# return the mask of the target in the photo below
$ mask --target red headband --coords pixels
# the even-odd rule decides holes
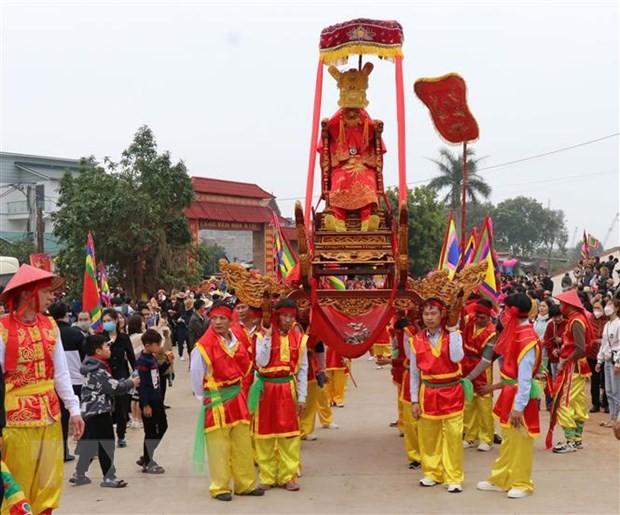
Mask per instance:
[[[437,307],[440,311],[446,309],[445,305],[439,301],[435,299],[431,299],[426,301],[422,304],[422,309],[423,309],[429,306],[433,307]]]
[[[530,312],[524,312],[526,313],[521,312],[518,307],[514,306],[510,306],[508,309],[508,313],[511,315],[516,316],[522,318],[526,317],[529,313]]]
[[[476,304],[473,310],[477,313],[483,314],[485,315],[492,316],[492,312],[491,308],[481,304]]]
[[[229,308],[225,306],[218,306],[210,310],[209,316],[211,317],[211,318],[215,316],[221,316],[225,317],[230,320],[232,319],[232,310]]]
[[[277,315],[283,314],[287,314],[295,316],[297,315],[297,309],[292,307],[281,307],[283,308],[278,308],[273,311]]]

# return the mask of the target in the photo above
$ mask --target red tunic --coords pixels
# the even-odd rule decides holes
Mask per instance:
[[[575,351],[575,342],[572,330],[574,323],[581,324],[584,330],[586,341],[586,349],[588,349],[590,342],[587,340],[592,337],[588,330],[589,325],[584,315],[579,312],[573,312],[569,317],[563,337],[563,342],[562,347],[560,350],[560,359],[570,359]],[[575,361],[575,373],[585,376],[591,375],[591,371],[587,362],[586,356],[583,357]]]
[[[481,360],[484,348],[488,341],[495,336],[495,327],[493,323],[489,323],[485,328],[478,328],[475,323],[475,319],[471,318],[466,325],[463,338],[465,356],[461,362],[464,377],[472,372]],[[474,389],[488,384],[491,373],[490,367],[486,372],[479,375],[473,380]]]
[[[267,366],[259,368],[258,372],[265,378],[264,390],[259,402],[253,421],[254,438],[266,438],[296,436],[300,435],[299,426],[299,421],[296,410],[296,401],[297,397],[294,376],[298,371],[301,364],[301,356],[306,350],[306,336],[299,331],[291,329],[287,336],[281,335],[277,338],[272,338],[270,357]],[[285,382],[270,382],[268,378],[291,378]],[[262,336],[257,335],[257,344]]]
[[[0,335],[5,346],[6,420],[7,427],[40,427],[49,424],[48,416],[56,421],[60,419],[60,407],[58,398],[54,388],[54,369],[53,356],[59,334],[58,327],[52,319],[41,314],[37,314],[33,324],[26,324],[8,316],[0,319]],[[17,356],[16,369],[7,369],[7,358],[10,353]]]
[[[254,359],[253,338],[245,326],[240,323],[235,323],[231,325],[230,330],[243,345],[249,357],[252,367],[253,367]],[[254,379],[253,369],[244,377],[242,384],[242,388],[247,399],[249,391]]]
[[[419,395],[422,416],[426,418],[439,419],[451,417],[462,413],[464,408],[464,393],[463,388],[459,380],[462,376],[461,368],[459,363],[454,363],[450,360],[449,347],[449,332],[442,330],[438,348],[434,347],[428,338],[426,331],[419,332],[413,339],[412,349],[416,357],[417,366],[421,373],[421,379]]]
[[[251,362],[245,347],[245,343],[236,335],[239,341],[232,349],[228,349],[223,339],[217,335],[213,329],[210,327],[195,345],[208,367],[208,371],[203,380],[203,389],[207,392],[214,392],[220,389],[234,385],[242,385],[242,390],[238,395],[223,404],[207,409],[205,419],[205,428],[207,432],[224,427],[234,426],[240,423],[250,423],[250,417],[247,405],[247,394],[243,387],[243,380],[251,372]],[[214,398],[205,396],[204,404],[211,402]]]
[[[334,351],[330,346],[326,346],[326,370],[338,370],[347,369],[346,361],[343,356]]]
[[[532,325],[528,323],[517,327],[514,340],[505,353],[500,373],[502,378],[511,382],[518,380],[518,366],[523,357],[528,350],[535,348],[536,356],[535,362],[532,372],[532,379],[536,376],[541,364],[541,345],[537,335]],[[518,387],[518,384],[504,384],[493,411],[503,427],[510,427],[509,416],[512,410]],[[539,414],[539,404],[538,399],[530,399],[524,410],[523,415],[527,431],[530,436],[536,436],[540,435]]]

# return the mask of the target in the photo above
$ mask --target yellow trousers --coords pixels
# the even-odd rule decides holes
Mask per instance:
[[[60,505],[63,476],[63,440],[61,423],[59,421],[42,427],[24,428],[5,427],[2,432],[2,457],[17,482],[21,487],[26,497],[30,502],[33,513],[38,514],[45,510],[57,509]],[[9,514],[7,503],[2,503],[2,514]]]
[[[414,419],[411,410],[411,405],[412,404],[399,399],[399,410],[402,414],[404,440],[404,444],[407,457],[410,462],[416,461],[421,462],[420,446],[418,433],[419,421]]]
[[[232,477],[234,481],[234,492],[240,494],[247,493],[256,488],[256,479],[253,460],[253,455],[249,424],[240,423],[234,426],[217,429],[205,433],[205,437],[211,481],[209,489],[210,495],[214,497],[220,494],[231,492],[230,483]]]
[[[292,479],[295,479],[300,468],[300,458],[301,440],[299,436],[286,438],[284,437],[262,438],[256,438],[255,442],[257,461],[259,468],[259,473],[260,483],[275,486],[282,486]]]
[[[383,357],[387,358],[391,357],[391,345],[390,343],[386,344],[375,344],[377,343],[373,344],[373,353],[375,357]]]
[[[465,405],[464,416],[464,430],[465,434],[464,439],[468,441],[479,441],[487,444],[492,445],[494,440],[493,398],[490,394],[483,396],[475,394],[472,402]]]
[[[328,391],[328,399],[330,403],[343,404],[347,386],[347,376],[344,369],[331,369],[326,371],[328,379],[327,385]]]
[[[397,398],[398,419],[397,420],[397,429],[402,433],[404,433],[404,417],[403,412],[405,407],[405,403],[401,401],[400,396],[400,385],[396,384]],[[410,407],[410,404],[407,405]]]
[[[425,476],[439,483],[452,484],[460,484],[464,481],[462,436],[463,426],[463,413],[455,416],[441,419],[432,419],[421,417],[418,424],[418,432],[422,465],[422,470]]]
[[[565,406],[566,392],[563,397],[558,412],[558,423],[563,428],[567,441],[582,441],[582,433],[585,421],[589,418],[587,410],[587,406],[585,389],[586,383],[586,377],[578,374],[573,374],[571,386],[569,394],[569,405]]]
[[[509,490],[515,488],[528,492],[534,491],[534,484],[531,479],[534,451],[534,438],[528,435],[524,428],[502,427],[502,436],[503,440],[499,450],[499,455],[493,466],[488,482],[489,482],[505,490]]]
[[[319,420],[322,426],[328,426],[332,423],[333,419],[333,413],[330,405],[329,398],[328,385],[326,384],[321,388],[317,388],[317,411],[319,418]]]
[[[309,381],[307,385],[307,393],[305,410],[303,412],[300,418],[300,435],[302,439],[313,432],[315,428],[315,424],[318,405],[318,397],[320,388],[318,386],[316,381]]]

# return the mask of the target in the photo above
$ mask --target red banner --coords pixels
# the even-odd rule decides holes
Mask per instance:
[[[51,273],[51,255],[42,253],[44,254],[30,254],[30,264],[35,267],[46,271]]]
[[[437,130],[444,139],[451,143],[460,143],[474,141],[479,137],[479,130],[478,125],[467,104],[466,97],[466,87],[464,79],[455,73],[451,73],[437,78],[419,79],[414,83],[414,90],[416,94],[428,108]]]
[[[313,306],[312,327],[318,339],[322,341],[338,353],[348,358],[355,358],[363,355],[381,337],[393,315],[393,309],[390,302],[385,306],[378,306],[361,315],[351,316],[344,314],[329,306],[322,307],[318,305]]]

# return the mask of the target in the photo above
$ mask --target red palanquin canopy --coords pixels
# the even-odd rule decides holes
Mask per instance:
[[[396,21],[388,21],[359,18],[327,27],[321,33],[319,46],[321,59],[325,65],[346,63],[348,56],[354,54],[373,54],[385,59],[393,60],[397,56],[402,56],[402,46],[404,39],[403,27]]]

